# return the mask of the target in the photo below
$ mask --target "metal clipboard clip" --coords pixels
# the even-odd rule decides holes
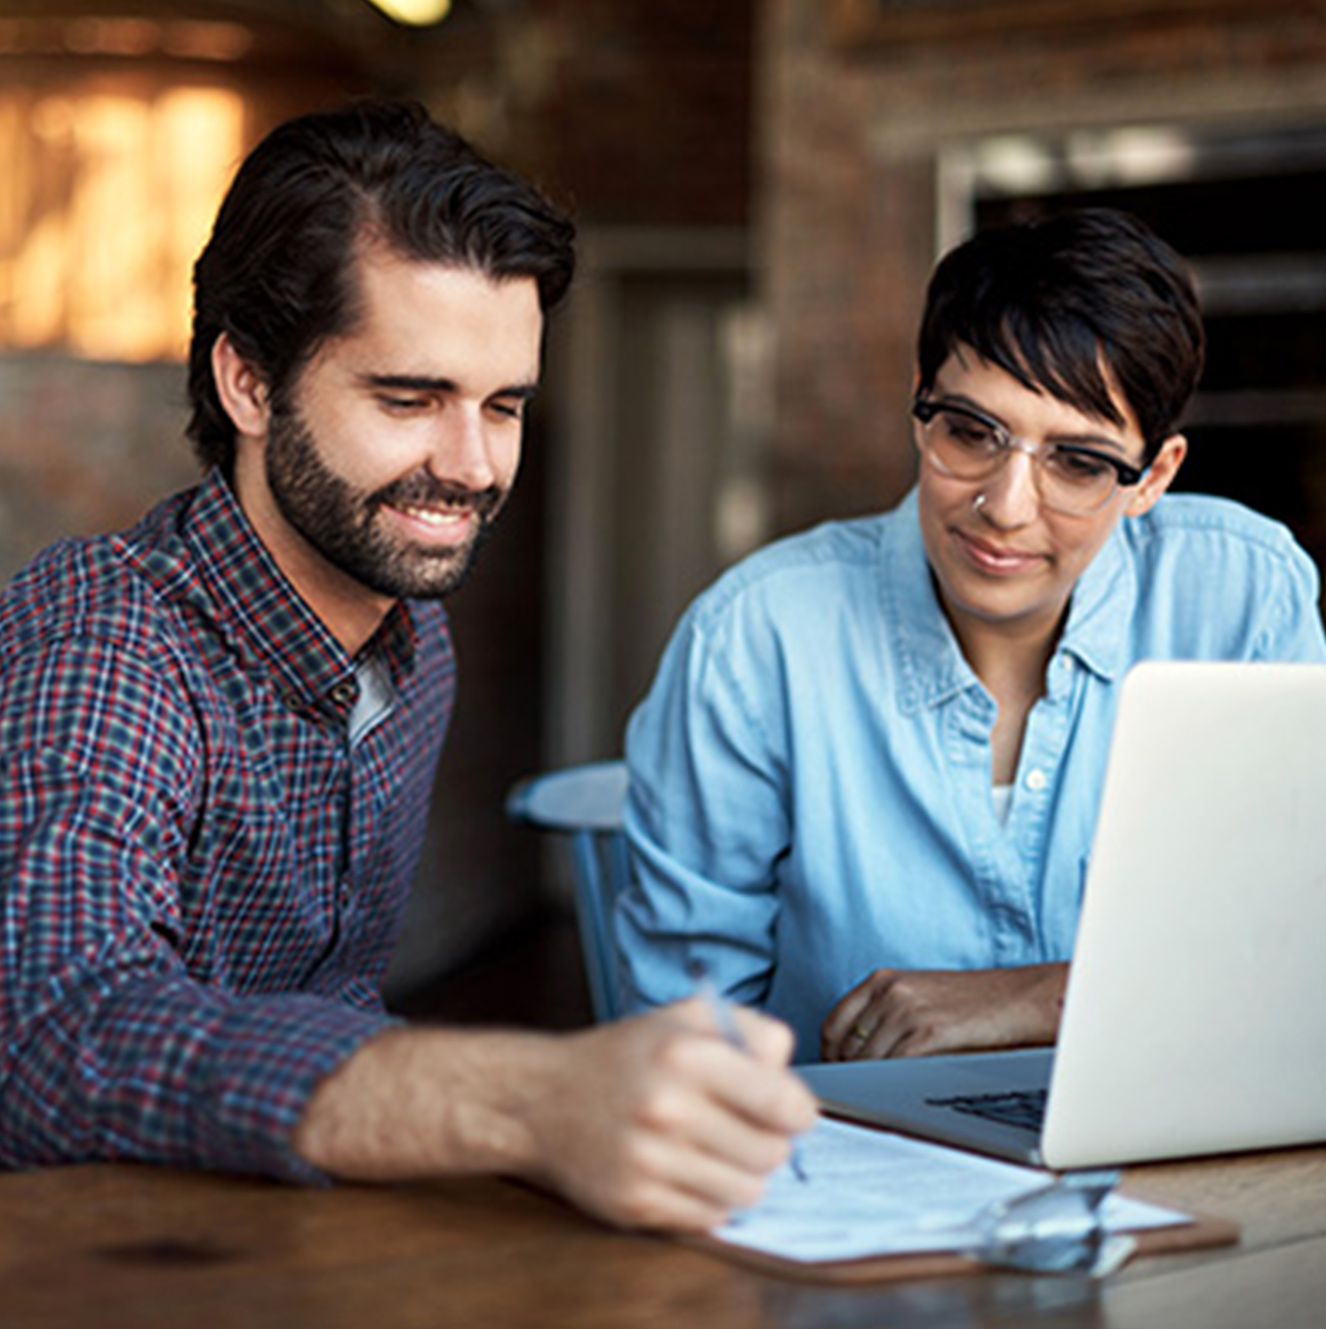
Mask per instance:
[[[991,1205],[979,1213],[973,1224],[978,1236],[961,1253],[988,1264],[1038,1273],[1082,1274],[1101,1279],[1121,1267],[1137,1247],[1134,1238],[1105,1230],[1103,1204],[1120,1179],[1118,1170],[1093,1170],[1064,1173],[1047,1185]]]

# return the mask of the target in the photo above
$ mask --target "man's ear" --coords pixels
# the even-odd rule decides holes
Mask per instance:
[[[211,356],[212,373],[220,401],[239,434],[254,437],[266,437],[270,414],[267,386],[255,369],[241,357],[226,333],[221,333],[213,344]]]
[[[1166,439],[1136,489],[1125,511],[1128,516],[1139,516],[1150,510],[1170,486],[1179,471],[1187,452],[1187,441],[1184,436],[1176,434]]]

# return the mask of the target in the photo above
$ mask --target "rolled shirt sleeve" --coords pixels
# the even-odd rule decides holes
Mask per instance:
[[[632,715],[626,748],[631,777],[624,817],[638,882],[649,882],[649,889],[629,890],[618,904],[615,918],[621,991],[628,1008],[658,1005],[690,995],[689,964],[700,959],[726,995],[750,1004],[764,1004],[775,959],[774,929],[778,913],[776,868],[791,839],[783,745],[751,713],[736,671],[748,657],[731,638],[730,622],[719,626],[717,642],[693,613],[676,633],[661,664],[650,705]]]
[[[125,1158],[264,1172],[306,1181],[318,1176],[291,1153],[288,1140],[317,1082],[391,1021],[364,1001],[329,1001],[325,995],[261,990],[284,949],[280,916],[289,907],[252,890],[248,917],[233,915],[214,860],[190,882],[180,868],[210,855],[213,826],[201,812],[209,779],[200,731],[166,670],[88,638],[52,643],[23,670],[11,670],[4,700],[0,796],[0,871],[4,912],[0,948],[0,1027],[5,1032],[0,1074],[0,1162],[14,1167],[93,1158]]]

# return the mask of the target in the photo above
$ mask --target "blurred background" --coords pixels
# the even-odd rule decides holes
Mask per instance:
[[[981,224],[1079,201],[1122,205],[1144,216],[1195,264],[1212,337],[1208,373],[1193,415],[1186,486],[1231,494],[1286,520],[1321,564],[1326,548],[1326,2],[1318,0],[671,0],[0,0],[0,583],[54,538],[117,528],[196,475],[182,432],[190,267],[237,160],[283,117],[366,92],[414,96],[496,158],[528,174],[578,216],[583,276],[556,320],[521,479],[500,531],[451,609],[462,663],[461,702],[441,768],[426,860],[388,986],[392,1003],[412,1014],[572,1025],[587,1015],[558,861],[532,832],[506,826],[501,807],[510,784],[531,771],[619,753],[623,725],[681,608],[724,566],[766,540],[817,521],[892,505],[912,482],[908,421],[914,325],[934,258]]]

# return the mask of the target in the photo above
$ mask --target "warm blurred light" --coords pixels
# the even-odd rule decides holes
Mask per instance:
[[[395,21],[413,26],[425,26],[439,22],[447,16],[451,7],[451,0],[369,0],[373,5]]]
[[[191,267],[243,145],[244,106],[237,93],[215,88],[183,88],[144,98],[90,88],[86,92],[34,97],[17,94],[0,95],[0,158],[11,164],[0,177],[0,345],[12,348],[61,347],[95,359],[147,360],[182,356],[187,344],[191,297]]]
[[[144,56],[160,49],[161,41],[161,25],[151,20],[124,18],[84,18],[70,21],[64,26],[64,43],[70,52],[80,54],[103,54],[136,57]]]
[[[88,17],[72,19],[41,17],[18,19],[0,19],[0,55],[73,56],[134,60],[156,55],[211,61],[233,61],[243,58],[253,46],[253,32],[240,24],[205,20]]]
[[[162,52],[170,56],[220,61],[237,61],[249,53],[254,43],[253,31],[239,24],[215,22],[176,20],[165,24],[163,28]]]

